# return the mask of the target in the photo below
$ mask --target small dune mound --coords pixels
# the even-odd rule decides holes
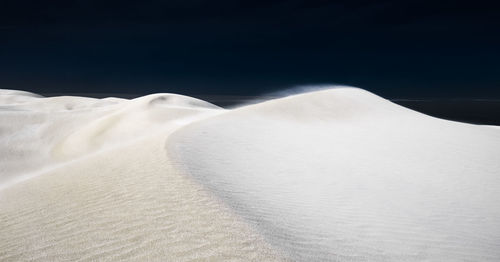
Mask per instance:
[[[0,96],[3,99],[7,98],[7,96],[23,97],[33,97],[38,98],[43,97],[43,96],[33,93],[26,91],[17,90],[5,89],[0,89]]]
[[[178,107],[197,108],[201,108],[218,109],[219,107],[208,102],[198,99],[186,96],[174,94],[156,94],[152,95],[146,96],[140,99],[149,100],[148,104],[152,106],[157,106]]]
[[[148,136],[156,132],[167,132],[187,123],[209,115],[219,113],[220,108],[207,102],[179,95],[167,94],[156,94],[134,99],[129,101],[121,107],[88,123],[84,123],[76,130],[70,134],[55,147],[53,153],[58,156],[71,156],[84,154],[90,151],[115,146],[121,146],[129,141]]]

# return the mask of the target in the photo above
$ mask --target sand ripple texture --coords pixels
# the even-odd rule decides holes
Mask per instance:
[[[169,133],[177,127],[192,121],[201,115],[217,113],[220,109],[203,101],[174,95],[154,95],[133,100],[111,99],[102,100],[70,97],[42,98],[33,94],[2,89],[2,106],[0,110],[1,154],[0,177],[3,187],[0,193],[0,261],[276,261],[281,260],[264,239],[222,203],[207,193],[201,185],[178,172],[167,157],[164,145]]]

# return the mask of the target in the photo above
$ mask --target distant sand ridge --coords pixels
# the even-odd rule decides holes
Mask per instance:
[[[114,98],[98,99],[79,97],[60,97],[46,98],[22,91],[0,89],[0,261],[106,261],[110,260],[165,261],[213,261],[230,260],[253,261],[289,260],[304,261],[500,261],[500,128],[466,124],[433,118],[399,106],[361,89],[343,87],[295,95],[227,110],[198,99],[172,94],[155,94],[130,100]]]

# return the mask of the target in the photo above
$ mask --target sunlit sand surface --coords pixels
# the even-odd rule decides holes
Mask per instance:
[[[168,94],[156,94],[129,100],[113,98],[97,99],[78,97],[43,98],[26,92],[6,90],[0,92],[0,261],[116,261],[120,260],[155,261],[500,261],[500,128],[474,125],[436,119],[396,105],[364,90],[352,88],[334,88],[281,98],[227,110],[190,97]]]

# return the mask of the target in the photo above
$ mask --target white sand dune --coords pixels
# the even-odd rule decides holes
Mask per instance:
[[[363,90],[352,88],[336,88],[277,99],[229,110],[222,109],[201,100],[173,94],[156,94],[134,99],[66,97],[45,98],[22,91],[0,90],[0,261],[134,260],[171,261],[223,260],[262,261],[290,259],[300,261],[499,261],[500,254],[500,129],[437,119],[403,108]]]
[[[75,97],[41,98],[18,93],[13,95],[2,94],[2,108],[0,112],[1,148],[0,177],[3,188],[0,192],[0,261],[222,261],[266,261],[281,260],[265,241],[223,204],[205,192],[203,188],[175,169],[164,150],[165,140],[175,128],[201,117],[206,117],[224,111],[208,103],[183,96],[164,94],[152,95],[132,100],[110,99],[101,100]]]
[[[248,106],[188,125],[174,133],[168,141],[167,151],[185,166],[186,171],[231,206],[240,215],[252,223],[272,244],[288,253],[296,260],[375,261],[500,261],[500,149],[500,131],[491,128],[436,119],[401,107],[360,89],[342,88],[298,95]]]
[[[0,128],[0,154],[4,160],[0,164],[0,186],[24,179],[26,174],[30,175],[52,168],[58,163],[63,163],[96,151],[120,146],[145,136],[150,136],[155,132],[165,132],[199,118],[215,114],[221,112],[220,108],[203,101],[188,97],[170,94],[156,94],[129,100],[114,98],[98,99],[79,97],[62,97],[44,98],[25,92],[20,95],[9,90],[3,90],[0,94],[1,117]]]

